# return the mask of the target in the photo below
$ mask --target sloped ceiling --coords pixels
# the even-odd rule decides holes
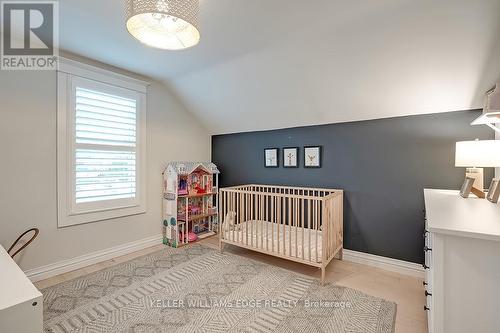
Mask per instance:
[[[469,109],[481,107],[484,93],[500,78],[500,0],[352,0],[201,0],[201,44],[191,49],[173,52],[149,48],[136,41],[125,31],[124,0],[61,0],[60,36],[61,49],[164,81],[213,134],[267,129]]]

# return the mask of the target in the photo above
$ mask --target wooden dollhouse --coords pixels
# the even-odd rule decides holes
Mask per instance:
[[[219,171],[216,165],[210,162],[171,162],[167,166],[163,174],[163,243],[173,247],[178,247],[215,234],[218,226],[217,206],[218,198],[218,179]]]

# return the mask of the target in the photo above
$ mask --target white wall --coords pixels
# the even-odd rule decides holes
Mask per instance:
[[[23,269],[30,269],[133,241],[161,234],[161,171],[169,160],[210,160],[210,137],[207,130],[172,96],[164,85],[153,82],[148,91],[147,139],[148,143],[147,158],[147,213],[139,215],[57,229],[56,174],[56,73],[47,71],[0,71],[0,208],[0,244],[7,247],[26,229],[36,225],[40,230],[40,236],[16,259]]]
[[[497,170],[496,171],[495,176],[496,178],[500,178],[500,167],[495,169]],[[499,140],[500,140],[500,133],[496,132],[496,139]],[[500,125],[497,126],[500,128]]]

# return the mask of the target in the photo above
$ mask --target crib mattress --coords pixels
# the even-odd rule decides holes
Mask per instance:
[[[224,231],[224,239],[263,250],[276,253],[286,256],[302,259],[309,261],[320,263],[322,259],[322,235],[321,231],[305,228],[291,226],[258,220],[251,220],[238,224],[234,231]]]

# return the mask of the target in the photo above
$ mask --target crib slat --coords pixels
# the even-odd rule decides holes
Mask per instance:
[[[259,248],[259,222],[262,218],[262,209],[263,211],[262,202],[262,198],[266,194],[262,193],[258,195],[257,213],[252,223],[252,244],[253,244],[255,238],[255,247]]]
[[[231,209],[235,214],[234,217],[234,227],[232,228],[231,229],[231,240],[234,241],[235,241],[235,237],[234,230],[236,225],[238,221],[238,213],[236,205],[236,193],[231,193],[230,199]]]
[[[266,195],[264,198],[264,211],[263,213],[264,217],[261,221],[260,226],[261,244],[261,248],[264,249],[264,243],[263,245],[264,239],[264,233],[263,228],[265,224],[265,220],[266,222],[268,219],[268,201],[269,195]],[[266,226],[267,228],[267,223]]]
[[[270,218],[271,225],[270,223],[271,229],[271,247],[273,252],[274,250],[274,233],[273,233],[275,221],[275,213],[274,208],[275,210],[275,205],[274,205],[276,197],[274,195],[271,199],[271,220]],[[268,236],[267,232],[267,228],[266,227],[266,248],[269,252],[269,240],[267,237]]]
[[[243,200],[241,200],[242,194],[240,193],[238,193],[238,204],[239,210],[238,223],[241,229],[241,216],[243,208]],[[248,246],[248,223],[245,223],[245,227],[247,231],[245,234],[246,243]],[[243,243],[243,231],[240,232],[242,233],[237,233],[237,235],[241,235],[241,242],[238,236],[237,242],[238,241]]]
[[[312,223],[311,201],[309,198],[307,201],[307,218],[308,236],[309,259],[310,262],[311,260],[311,254],[312,250],[311,241],[311,233],[313,230],[311,223]]]
[[[295,257],[299,258],[299,241],[297,236],[298,232],[299,224],[299,199],[295,198],[294,200],[293,198],[295,209],[295,215],[293,221],[294,221],[295,233]]]
[[[254,223],[250,223],[251,222],[247,220],[246,223],[247,221],[246,225],[248,229],[248,224],[249,222],[250,224],[250,245],[252,246],[256,246],[253,243],[253,227]],[[248,238],[248,233],[247,235],[247,240]],[[247,243],[248,245],[248,240]]]
[[[225,229],[223,224],[225,221],[226,211],[226,202],[225,197],[227,194],[227,192],[221,192],[219,196],[219,201],[220,199],[219,206],[219,221],[218,221],[220,233],[222,239],[225,239],[226,235],[225,234]]]
[[[278,252],[280,252],[280,240],[279,238],[280,222],[281,215],[280,210],[280,203],[281,197],[277,197],[276,200],[276,224],[274,230],[273,228],[273,232],[276,234],[276,238],[277,248]]]
[[[315,217],[314,215],[315,229],[315,242],[316,252],[315,250],[316,258],[316,262],[318,262],[318,239],[319,227],[319,223],[318,216],[319,218],[318,206],[318,202],[316,199],[314,202],[314,211]]]
[[[305,214],[304,209],[304,199],[302,199],[300,200],[301,204],[301,220],[300,218],[301,226],[301,230],[302,236],[301,234],[302,240],[302,259],[306,258],[305,257],[305,248],[304,229],[304,218]]]
[[[251,222],[251,235],[252,233],[251,242],[252,246],[258,247],[258,222],[260,219],[260,213],[262,209],[262,205],[261,201],[262,193],[259,193],[255,195],[253,204],[252,206],[253,214]]]
[[[246,193],[241,196],[242,198],[244,209],[244,218],[242,222],[243,224],[244,222],[246,227],[247,226],[249,222],[249,193]],[[241,230],[242,237],[241,241],[243,244],[243,230]],[[247,234],[245,234],[245,239],[247,238]]]
[[[289,198],[285,197],[283,199],[282,219],[282,229],[283,231],[281,232],[283,239],[283,254],[286,255],[287,255],[286,250],[286,244],[287,246],[286,237],[286,223],[288,219],[287,210],[287,203]]]
[[[262,248],[262,222],[265,218],[265,199],[268,193],[264,193],[261,198],[261,212],[260,217],[258,221],[256,221],[256,238],[257,248]],[[260,241],[260,246],[259,244]]]
[[[264,195],[263,193],[259,195],[259,210],[258,208],[259,213],[256,222],[255,220],[253,224],[252,222],[252,245],[258,248],[258,243],[259,241],[257,236],[258,234],[258,219],[259,221],[262,217],[262,209],[263,211],[262,204],[262,199],[265,194]],[[254,239],[255,237],[255,245],[253,245]]]
[[[328,205],[325,205],[325,201],[322,200],[320,203],[322,206],[322,217],[321,215],[322,223],[322,263],[324,264],[326,261],[328,253],[329,248],[328,245],[329,232],[328,219]]]
[[[291,243],[292,233],[291,229],[292,219],[291,214],[292,216],[292,199],[290,198],[288,198],[288,214],[287,218],[289,235],[288,243],[289,245],[288,249],[289,251],[289,256],[293,255],[292,254],[291,252],[292,248]]]
[[[253,222],[249,221],[248,217],[246,220],[245,218],[245,224],[247,224],[247,226],[250,222],[250,229],[251,227],[250,234],[250,243],[253,247],[254,246],[253,241]],[[248,210],[248,194],[246,194],[245,197],[245,205],[247,212]]]

